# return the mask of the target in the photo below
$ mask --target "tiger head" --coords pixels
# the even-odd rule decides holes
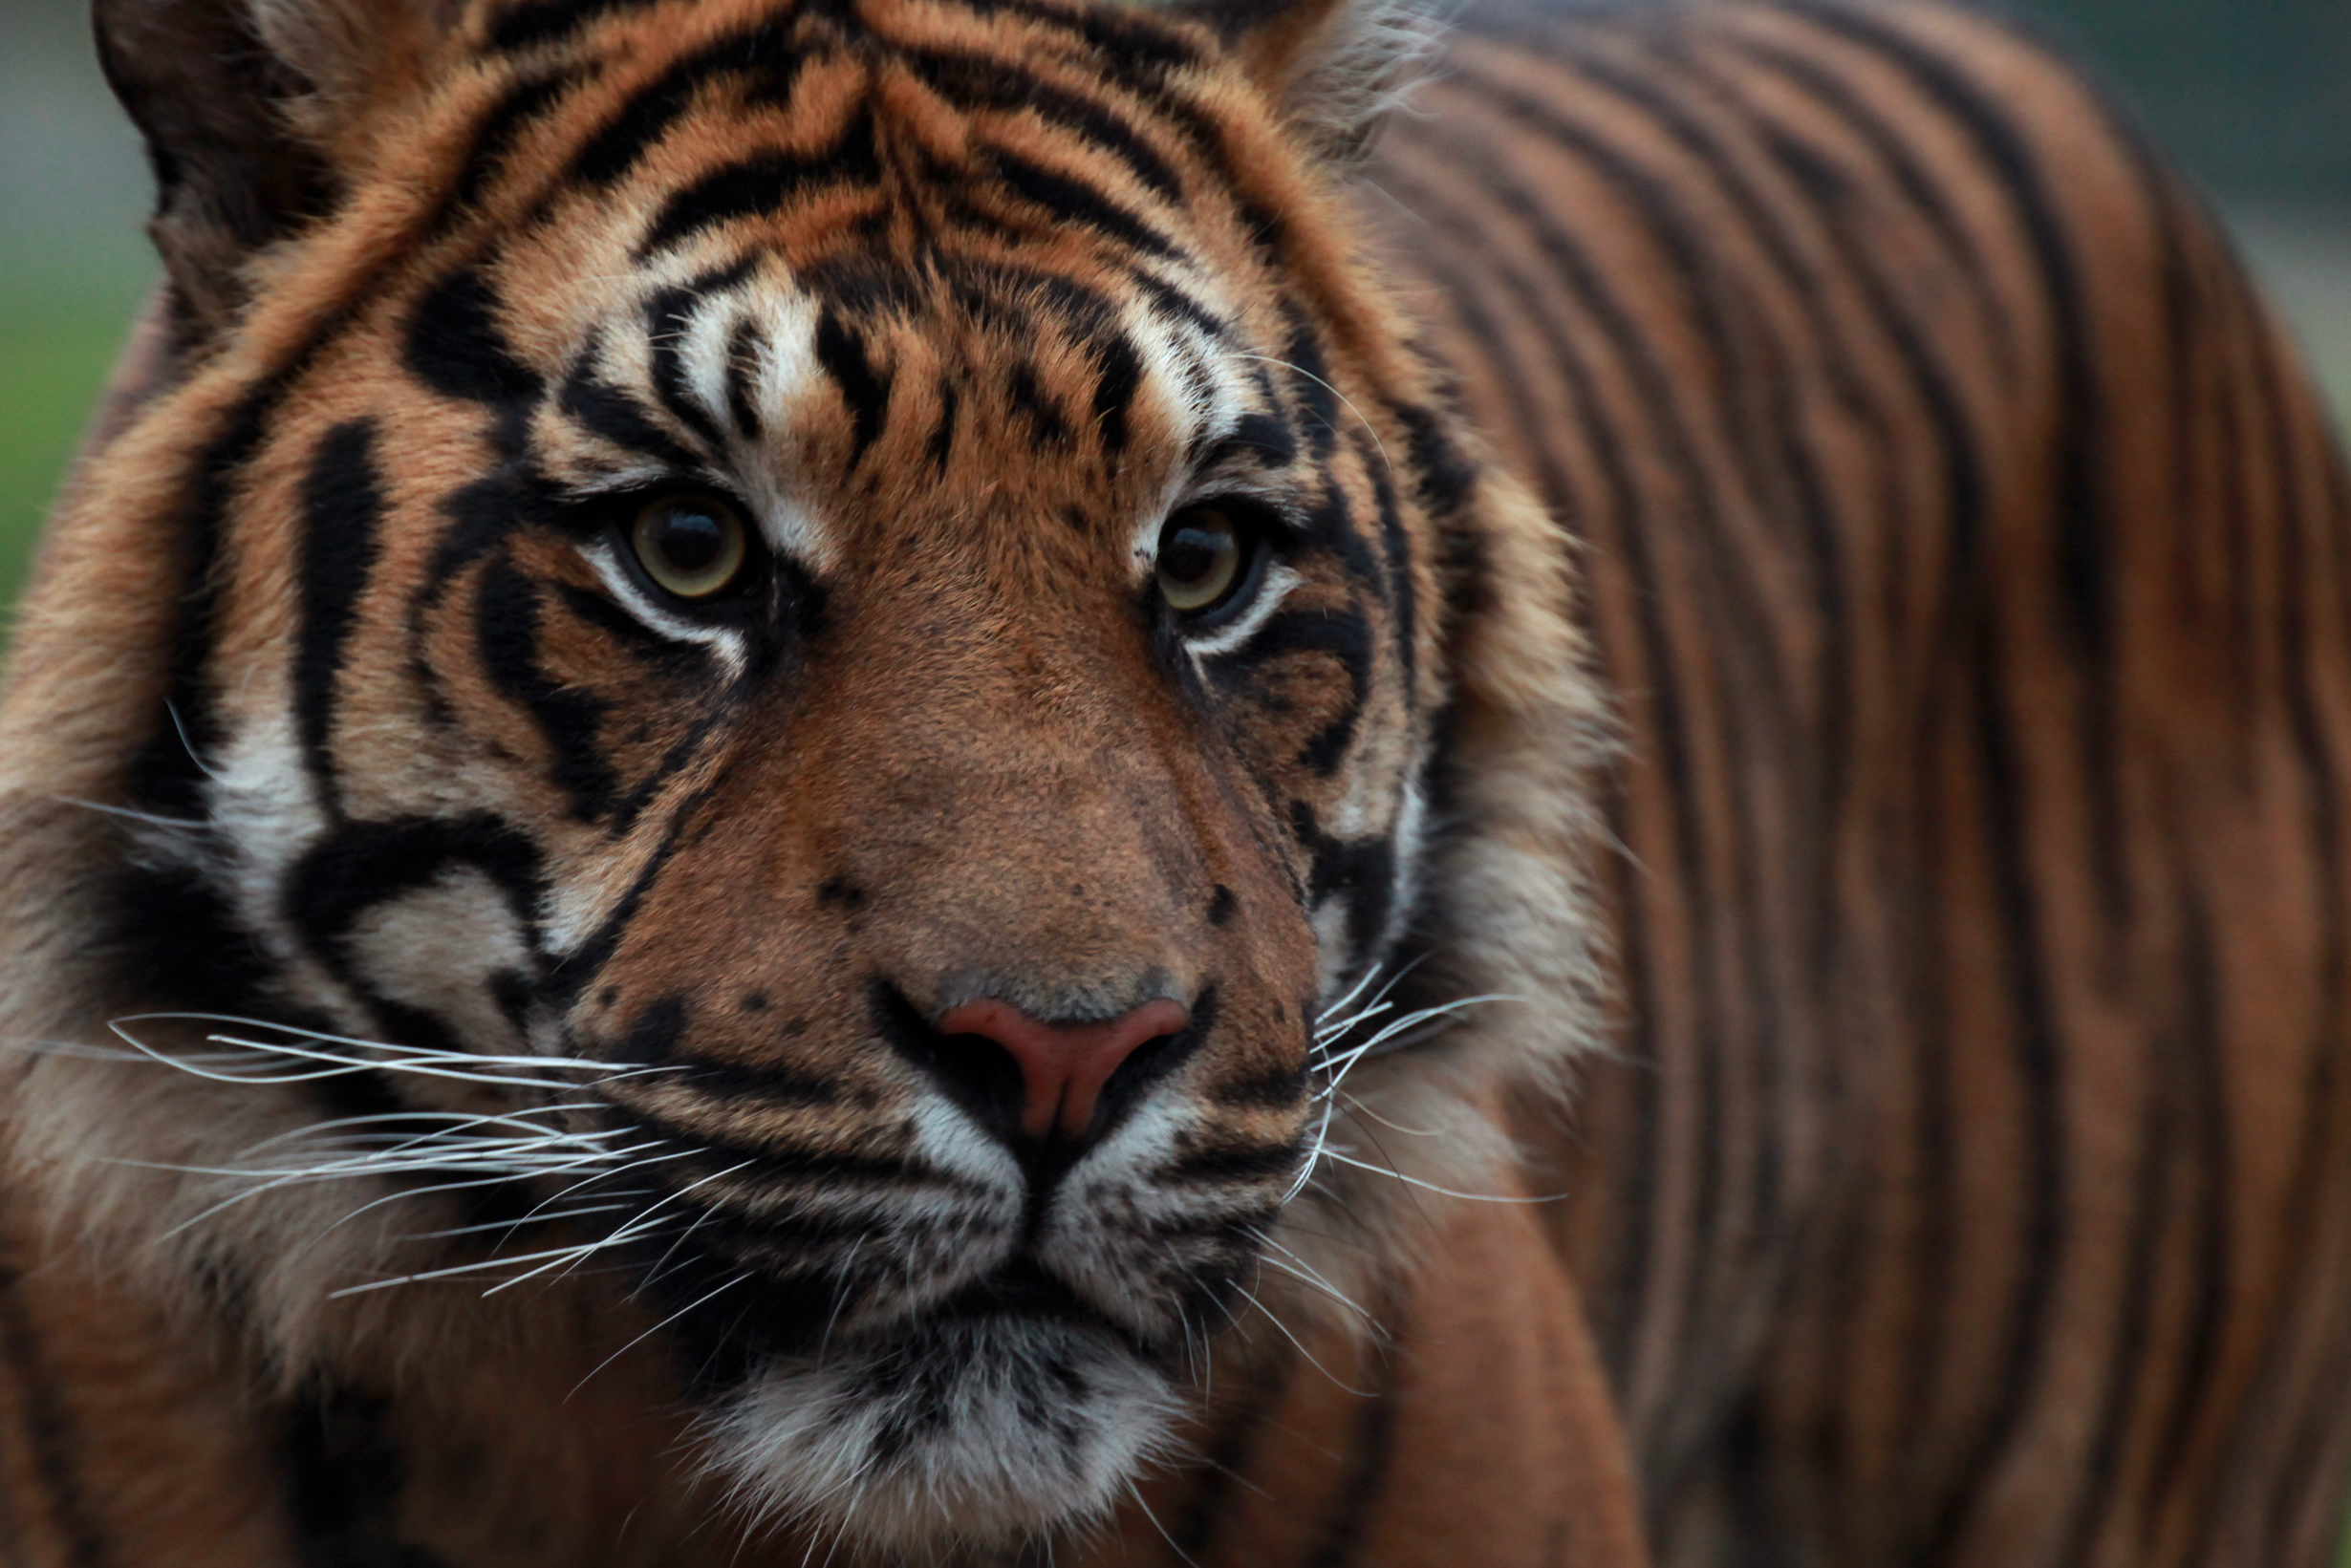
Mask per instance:
[[[443,1359],[492,1308],[425,1278],[609,1300],[699,1415],[700,1451],[744,1496],[886,1549],[1046,1532],[1113,1501],[1182,1418],[1210,1335],[1358,1290],[1405,1247],[1399,1185],[1474,1180],[1503,1088],[1550,1082],[1584,1025],[1580,766],[1592,726],[1557,549],[1542,519],[1480,461],[1357,254],[1342,175],[1405,30],[1312,0],[1262,14],[1123,11],[1075,0],[100,0],[105,64],[154,151],[167,286],[154,388],[88,468],[49,546],[5,709],[10,1029],[79,1045],[32,1059],[13,1095],[17,1159],[60,1207],[199,1294],[279,1365],[313,1368],[427,1332]],[[1516,1004],[1419,1040],[1346,1027],[1417,954],[1416,1003],[1506,990]],[[1370,1107],[1415,1135],[1361,1136]]]

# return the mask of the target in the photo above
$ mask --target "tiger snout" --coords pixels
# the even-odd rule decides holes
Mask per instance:
[[[961,707],[976,680],[892,687],[897,701],[804,692],[782,744],[750,749],[685,823],[617,946],[569,1019],[575,1048],[622,1069],[599,1088],[617,1136],[644,1162],[626,1178],[659,1190],[633,1253],[727,1471],[865,1534],[936,1528],[940,1508],[1022,1532],[1096,1507],[1171,1428],[1200,1342],[1242,1315],[1268,1235],[1308,1158],[1316,946],[1288,867],[1250,798],[1134,720],[980,725]],[[945,752],[939,735],[984,736],[987,745]]]

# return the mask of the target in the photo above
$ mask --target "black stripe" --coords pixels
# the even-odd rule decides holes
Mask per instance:
[[[1005,373],[1006,399],[1011,411],[1020,415],[1030,424],[1034,443],[1041,447],[1062,443],[1069,437],[1070,427],[1063,416],[1054,396],[1045,387],[1032,361],[1023,358],[1015,361]]]
[[[297,1562],[304,1568],[445,1568],[443,1557],[399,1538],[400,1497],[408,1475],[405,1457],[392,1432],[391,1409],[383,1401],[346,1387],[304,1397],[288,1414],[280,1440]]]
[[[1232,328],[1228,323],[1179,289],[1147,272],[1132,269],[1127,279],[1146,300],[1154,317],[1162,322],[1192,326],[1215,342],[1223,343],[1232,337]]]
[[[678,807],[663,831],[661,839],[613,910],[588,937],[555,963],[546,984],[547,994],[557,1007],[570,1008],[584,990],[601,977],[662,872],[688,840],[687,828],[715,798],[715,785],[703,787]]]
[[[1175,171],[1131,123],[1106,106],[1046,83],[1031,74],[1001,60],[972,54],[906,50],[896,55],[940,96],[959,108],[1034,112],[1045,122],[1072,131],[1090,146],[1121,161],[1141,184],[1170,203],[1179,201],[1183,188]]]
[[[1730,38],[1727,46],[1777,71],[1845,127],[1880,161],[1899,190],[1925,220],[1980,300],[1991,306],[1997,296],[1984,255],[1952,205],[1940,181],[1923,167],[1913,148],[1847,83],[1812,59],[1755,38]],[[2004,330],[2012,324],[1995,310],[1988,310],[2006,349],[2014,351]]]
[[[767,1143],[751,1143],[718,1135],[704,1127],[637,1104],[625,1104],[607,1099],[602,1106],[605,1116],[647,1136],[659,1138],[695,1153],[700,1163],[714,1170],[742,1165],[741,1184],[815,1184],[818,1192],[830,1195],[837,1190],[825,1185],[854,1180],[901,1189],[913,1183],[952,1188],[971,1195],[982,1190],[951,1172],[892,1157],[874,1157]],[[832,1218],[809,1213],[786,1214],[764,1210],[755,1216],[740,1216],[759,1241],[787,1237],[807,1240],[858,1239],[871,1236],[871,1224],[863,1218]]]
[[[1246,1077],[1219,1082],[1211,1086],[1211,1097],[1219,1105],[1240,1108],[1284,1110],[1296,1108],[1307,1091],[1310,1077],[1303,1055],[1295,1064],[1269,1068]]]
[[[841,1100],[840,1087],[828,1078],[778,1065],[754,1065],[714,1060],[686,1053],[673,1056],[669,1063],[681,1070],[664,1076],[663,1083],[682,1085],[712,1098],[735,1104],[753,1103],[761,1109],[787,1106],[798,1108],[832,1106]]]
[[[1172,243],[1144,221],[1082,182],[1042,167],[1000,147],[991,149],[989,157],[1001,181],[1018,196],[1052,215],[1058,224],[1088,227],[1153,256],[1171,257],[1179,253]]]
[[[1395,1457],[1396,1421],[1396,1356],[1391,1346],[1404,1337],[1402,1305],[1392,1286],[1383,1291],[1382,1319],[1391,1334],[1367,1337],[1364,1358],[1370,1375],[1370,1396],[1361,1403],[1347,1452],[1346,1468],[1313,1548],[1305,1560],[1309,1568],[1346,1568],[1362,1560],[1372,1510],[1386,1489],[1388,1471]]]
[[[32,1472],[43,1492],[51,1521],[59,1536],[69,1568],[105,1568],[114,1560],[83,1488],[76,1460],[83,1439],[45,1365],[45,1358],[23,1300],[21,1276],[13,1266],[0,1261],[0,1351],[21,1394],[15,1421],[32,1449]]]
[[[1210,679],[1229,692],[1261,680],[1266,665],[1294,656],[1328,655],[1338,661],[1349,680],[1349,698],[1337,716],[1300,746],[1299,759],[1326,778],[1333,772],[1352,741],[1371,688],[1374,663],[1381,641],[1368,616],[1354,606],[1326,609],[1283,609],[1271,615],[1246,643],[1210,661]]]
[[[725,451],[726,440],[711,413],[689,394],[682,344],[698,307],[709,296],[726,291],[749,276],[759,264],[756,253],[683,285],[659,290],[646,308],[651,371],[656,393],[668,412],[700,439],[714,459]]]
[[[779,1104],[807,1108],[838,1103],[839,1087],[828,1079],[777,1064],[756,1064],[718,1060],[682,1050],[692,1020],[692,999],[678,993],[658,998],[638,1012],[608,1060],[634,1065],[658,1066],[665,1069],[657,1082],[661,1086],[685,1085],[715,1100],[731,1102],[757,1101],[766,1108]]]
[[[1328,459],[1335,445],[1340,403],[1330,377],[1330,367],[1310,319],[1293,303],[1285,304],[1289,333],[1283,351],[1286,383],[1299,415],[1312,424],[1308,433],[1312,453],[1319,460]]]
[[[560,490],[533,462],[518,456],[485,476],[464,484],[442,499],[437,509],[448,526],[438,541],[407,611],[411,667],[423,679],[427,667],[421,653],[425,616],[442,603],[456,577],[511,535],[532,527],[577,528],[580,520]]]
[[[741,218],[776,215],[796,199],[812,190],[847,184],[870,184],[880,177],[880,164],[871,109],[856,112],[833,144],[806,155],[772,151],[726,164],[669,199],[636,248],[637,259],[645,260],[705,230]]]
[[[1394,621],[1391,640],[1398,655],[1402,694],[1409,711],[1418,712],[1418,599],[1410,535],[1404,524],[1390,465],[1376,437],[1367,429],[1359,430],[1354,448],[1372,486],[1382,548],[1388,599]]]
[[[302,623],[296,645],[292,679],[296,723],[305,762],[328,816],[340,815],[340,792],[330,744],[335,684],[360,599],[377,560],[385,503],[374,458],[375,421],[361,419],[335,426],[318,444],[303,486],[304,529],[301,551]]]
[[[2022,130],[1953,62],[1876,17],[1807,0],[1781,0],[1787,9],[1894,63],[1963,129],[1991,166],[1997,185],[2023,226],[2047,297],[2058,363],[2056,511],[2059,532],[2056,567],[2063,610],[2056,631],[2077,652],[2085,689],[2076,710],[2092,800],[2089,826],[2091,863],[2110,927],[2120,929],[2129,914],[2129,881],[2122,840],[2126,817],[2122,804],[2120,720],[2124,706],[2116,692],[2111,593],[2104,568],[2112,527],[2095,468],[2108,421],[2092,373],[2080,268],[2041,173],[2040,163]]]
[[[953,382],[941,378],[938,386],[939,404],[938,418],[928,442],[927,457],[936,473],[942,477],[946,474],[952,452],[959,416],[960,397],[957,387]]]
[[[174,532],[185,541],[186,561],[182,571],[166,691],[167,710],[154,714],[155,730],[129,767],[130,794],[147,808],[168,817],[198,818],[206,812],[203,758],[223,739],[212,698],[203,680],[217,633],[224,530],[232,493],[264,437],[266,425],[306,365],[306,356],[248,393],[229,414],[224,433],[206,448],[197,464],[189,500]]]
[[[1267,468],[1286,467],[1297,457],[1298,441],[1287,421],[1276,413],[1251,413],[1241,419],[1231,435],[1203,456],[1200,465],[1212,468],[1226,459],[1230,451],[1246,450],[1254,454],[1254,461]]]
[[[1145,13],[1086,6],[1067,7],[1045,0],[967,0],[964,9],[984,17],[1003,11],[1063,33],[1090,46],[1094,56],[1086,63],[1110,80],[1160,105],[1155,95],[1170,75],[1201,64],[1202,54],[1188,38]],[[1205,136],[1212,143],[1220,140],[1220,132],[1211,120]]]
[[[600,698],[548,677],[538,660],[543,610],[538,584],[503,557],[492,559],[482,573],[475,598],[475,630],[484,675],[497,691],[531,714],[552,752],[550,779],[568,793],[572,812],[582,821],[596,821],[611,812],[618,785],[599,732],[610,705]]]
[[[2108,1341],[2103,1390],[2074,1501],[2065,1562],[2092,1561],[2101,1528],[2132,1495],[2113,1486],[2134,1434],[2152,1434],[2168,1456],[2149,1471],[2162,1497],[2189,1479],[2177,1472],[2194,1432],[2200,1385],[2211,1374],[2229,1264],[2223,1194],[2229,1149],[2221,995],[2225,988],[2204,896],[2195,884],[2187,846],[2194,841],[2176,822],[2165,835],[2182,925],[2178,961],[2181,992],[2176,1016],[2149,1041],[2147,1104],[2138,1121],[2127,1245],[2117,1296],[2120,1321]],[[2182,1341],[2162,1343],[2174,1395],[2160,1416],[2138,1413],[2148,1385],[2157,1380],[2148,1353],[2167,1235],[2183,1207],[2190,1213],[2191,1301]]]
[[[1207,1562],[1232,1520],[1240,1487],[1253,1484],[1246,1479],[1262,1435],[1281,1407],[1304,1357],[1286,1352],[1273,1364],[1261,1368],[1240,1407],[1217,1428],[1183,1503],[1170,1515],[1170,1540],[1182,1557],[1194,1562]]]
[[[1407,404],[1393,404],[1391,411],[1406,430],[1417,501],[1439,521],[1453,520],[1466,505],[1479,479],[1480,468],[1463,453],[1446,420],[1430,408]],[[1247,430],[1250,422],[1244,419],[1242,429]]]
[[[511,86],[476,124],[471,146],[463,162],[444,209],[448,215],[475,207],[489,181],[499,173],[525,130],[543,118],[582,78],[578,73],[566,72],[525,80]]]
[[[744,76],[763,101],[787,105],[793,86],[812,56],[808,49],[782,50],[773,21],[727,34],[674,63],[656,79],[636,91],[573,157],[568,178],[606,192],[629,176],[707,84],[725,76]]]
[[[728,343],[725,376],[728,412],[738,433],[747,440],[756,440],[762,433],[762,423],[758,409],[754,376],[757,366],[767,346],[765,334],[756,319],[747,314],[733,327]]]
[[[2018,1175],[2024,1211],[2015,1237],[2019,1275],[2006,1316],[1997,1373],[1987,1380],[1995,1393],[1974,1438],[1967,1447],[1929,1536],[1934,1552],[1952,1555],[2035,1396],[2047,1359],[2050,1320],[2067,1240],[2067,1148],[2064,1120],[2065,1069],[2027,831],[2031,797],[2012,720],[2002,706],[2018,686],[1991,605],[1976,604],[1969,630],[1972,714],[1982,830],[1988,850],[2002,956],[1999,980],[2015,1021],[2009,1052],[2024,1104],[2023,1155]]]
[[[512,354],[496,320],[501,303],[480,268],[466,266],[442,276],[419,298],[410,314],[403,354],[405,367],[433,390],[447,397],[488,404],[536,400],[544,389],[540,376]]]
[[[451,870],[478,870],[497,888],[533,953],[542,951],[537,916],[546,891],[539,850],[534,839],[492,815],[472,813],[455,818],[417,817],[349,823],[322,836],[287,874],[284,917],[336,977],[364,991],[342,949],[343,940],[368,910],[433,883]]]
[[[1094,345],[1099,363],[1092,410],[1104,450],[1111,454],[1124,453],[1130,441],[1129,416],[1144,372],[1141,360],[1131,341],[1121,333],[1096,338]]]
[[[567,377],[560,394],[558,408],[580,425],[608,442],[659,462],[681,475],[700,471],[706,460],[689,449],[655,422],[651,413],[625,392],[600,379],[593,361],[599,346],[592,341]]]
[[[1480,302],[1497,277],[1542,336],[1545,365],[1562,375],[1607,487],[1607,505],[1585,505],[1557,461],[1548,431],[1527,428],[1522,441],[1537,457],[1546,493],[1564,517],[1618,519],[1615,546],[1630,582],[1628,594],[1646,666],[1634,679],[1602,647],[1603,673],[1613,688],[1643,691],[1655,716],[1650,727],[1667,801],[1694,804],[1690,708],[1673,642],[1663,621],[1663,574],[1651,548],[1657,526],[1628,462],[1628,437],[1614,426],[1630,412],[1601,397],[1583,342],[1529,277],[1502,261],[1499,247],[1483,247],[1460,263],[1475,271],[1449,278],[1448,299],[1513,392],[1507,406],[1528,410],[1538,405],[1515,348],[1524,342],[1489,316]],[[1633,1348],[1653,1316],[1654,1256],[1665,1092],[1656,1028],[1664,965],[1652,959],[1647,880],[1630,871],[1614,878],[1620,963],[1626,978],[1635,1147],[1625,1161],[1623,1244],[1607,1361],[1620,1379],[1630,1374]],[[1645,401],[1655,409],[1661,372],[1642,360],[1628,322],[1612,297],[1600,290],[1591,260],[1518,192],[1490,188],[1486,191],[1513,210],[1569,292],[1583,292],[1607,338],[1637,371]],[[1684,888],[1703,887],[1704,846],[1696,815],[1687,808],[1672,811],[1666,830],[1673,847],[1674,879]],[[1454,195],[1407,180],[1397,189],[1418,211],[1456,214],[1428,230],[1434,243],[1487,231],[1489,226],[1455,208]],[[1687,991],[1696,1015],[1691,1036],[1700,1053],[1711,1053],[1720,1034],[1720,1004],[1709,964],[1700,963],[1704,981]],[[1622,782],[1613,772],[1605,778],[1610,825],[1618,842],[1632,841]],[[1711,954],[1715,915],[1709,900],[1692,904],[1689,952]],[[1685,439],[1678,464],[1692,462]]]
[[[1197,1149],[1153,1170],[1154,1178],[1169,1185],[1285,1179],[1295,1174],[1305,1150],[1302,1144],[1295,1141],[1277,1144],[1239,1144]]]
[[[1290,827],[1312,858],[1308,898],[1316,903],[1334,894],[1347,898],[1349,916],[1349,955],[1342,972],[1356,972],[1370,957],[1369,946],[1384,934],[1396,884],[1393,844],[1384,836],[1352,841],[1324,834],[1309,802],[1290,801]]]
[[[518,7],[503,17],[491,33],[490,46],[496,51],[511,53],[563,40],[594,22],[634,11],[651,9],[659,0],[537,0]]]
[[[854,469],[885,426],[893,383],[891,376],[876,370],[868,358],[863,334],[830,309],[820,317],[813,338],[814,352],[821,365],[840,390],[852,420],[852,437],[848,467]]]
[[[2245,470],[2282,414],[2256,397],[2213,397],[2206,368],[2215,349],[2238,340],[2258,344],[2264,329],[2234,290],[2227,301],[2211,301],[2211,268],[2190,267],[2184,226],[2193,222],[2174,191],[2156,194],[2162,235],[2176,496],[2184,508],[2198,499],[2199,434],[2219,434],[2209,454],[2225,471],[2226,533],[2234,583],[2230,629],[2217,651],[2229,667],[2229,704],[2243,726],[2235,749],[2248,759],[2259,750],[2251,731],[2268,707],[2255,672],[2267,635],[2252,605],[2264,587],[2248,557],[2251,542],[2266,522],[2253,515]],[[2175,1365],[2174,1396],[2157,1429],[2165,1435],[2147,1471],[2156,1495],[2173,1495],[2186,1486],[2198,1419],[2218,1367],[2228,1299],[2232,1294],[2230,1227],[2232,1155],[2224,1059],[2226,978],[2214,949],[2206,896],[2184,849],[2195,841],[2193,832],[2176,825],[2165,837],[2180,896],[2186,997],[2183,1022],[2189,1081],[2179,1092],[2203,1176],[2196,1212],[2194,1285]],[[2289,454],[2280,454],[2276,483],[2289,494],[2295,472]],[[2183,515],[2171,520],[2175,528],[2191,525]],[[2288,504],[2286,526],[2299,525]]]

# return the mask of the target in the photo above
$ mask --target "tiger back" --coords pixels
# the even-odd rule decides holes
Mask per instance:
[[[2042,43],[1964,9],[1774,2],[1552,14],[1489,8],[1382,146],[1371,205],[1475,419],[1578,540],[1598,661],[1627,739],[1611,785],[1606,905],[1624,983],[1620,1049],[1587,1066],[1569,1140],[1545,1129],[1569,1197],[1546,1214],[1594,1312],[1663,1561],[2106,1565],[2331,1563],[2341,1527],[2346,1227],[2343,770],[2351,757],[2342,569],[2351,509],[2336,440],[2299,364],[2203,207],[2118,111]]]

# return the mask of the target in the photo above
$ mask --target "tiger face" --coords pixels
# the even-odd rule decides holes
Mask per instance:
[[[1047,1531],[1118,1496],[1190,1399],[1201,1343],[1261,1300],[1267,1255],[1332,1120],[1329,1009],[1394,960],[1416,908],[1473,477],[1391,311],[1354,268],[1324,164],[1265,73],[1202,23],[1038,0],[536,2],[409,26],[406,54],[363,12],[335,13],[399,61],[303,99],[317,161],[315,207],[205,295],[167,175],[162,234],[177,281],[186,372],[129,440],[184,440],[191,591],[127,798],[155,821],[121,901],[173,912],[147,975],[146,1008],[225,1015],[233,1050],[291,1052],[324,1068],[241,1086],[234,1126],[191,1128],[173,1207],[209,1203],[253,1150],[374,1139],[330,1200],[301,1182],[235,1191],[193,1231],[263,1316],[356,1291],[397,1321],[400,1279],[526,1279],[593,1261],[646,1305],[715,1464],[756,1507],[802,1511],[885,1547]],[[154,59],[123,23],[111,63],[158,140]],[[299,1233],[300,1270],[269,1250]]]

